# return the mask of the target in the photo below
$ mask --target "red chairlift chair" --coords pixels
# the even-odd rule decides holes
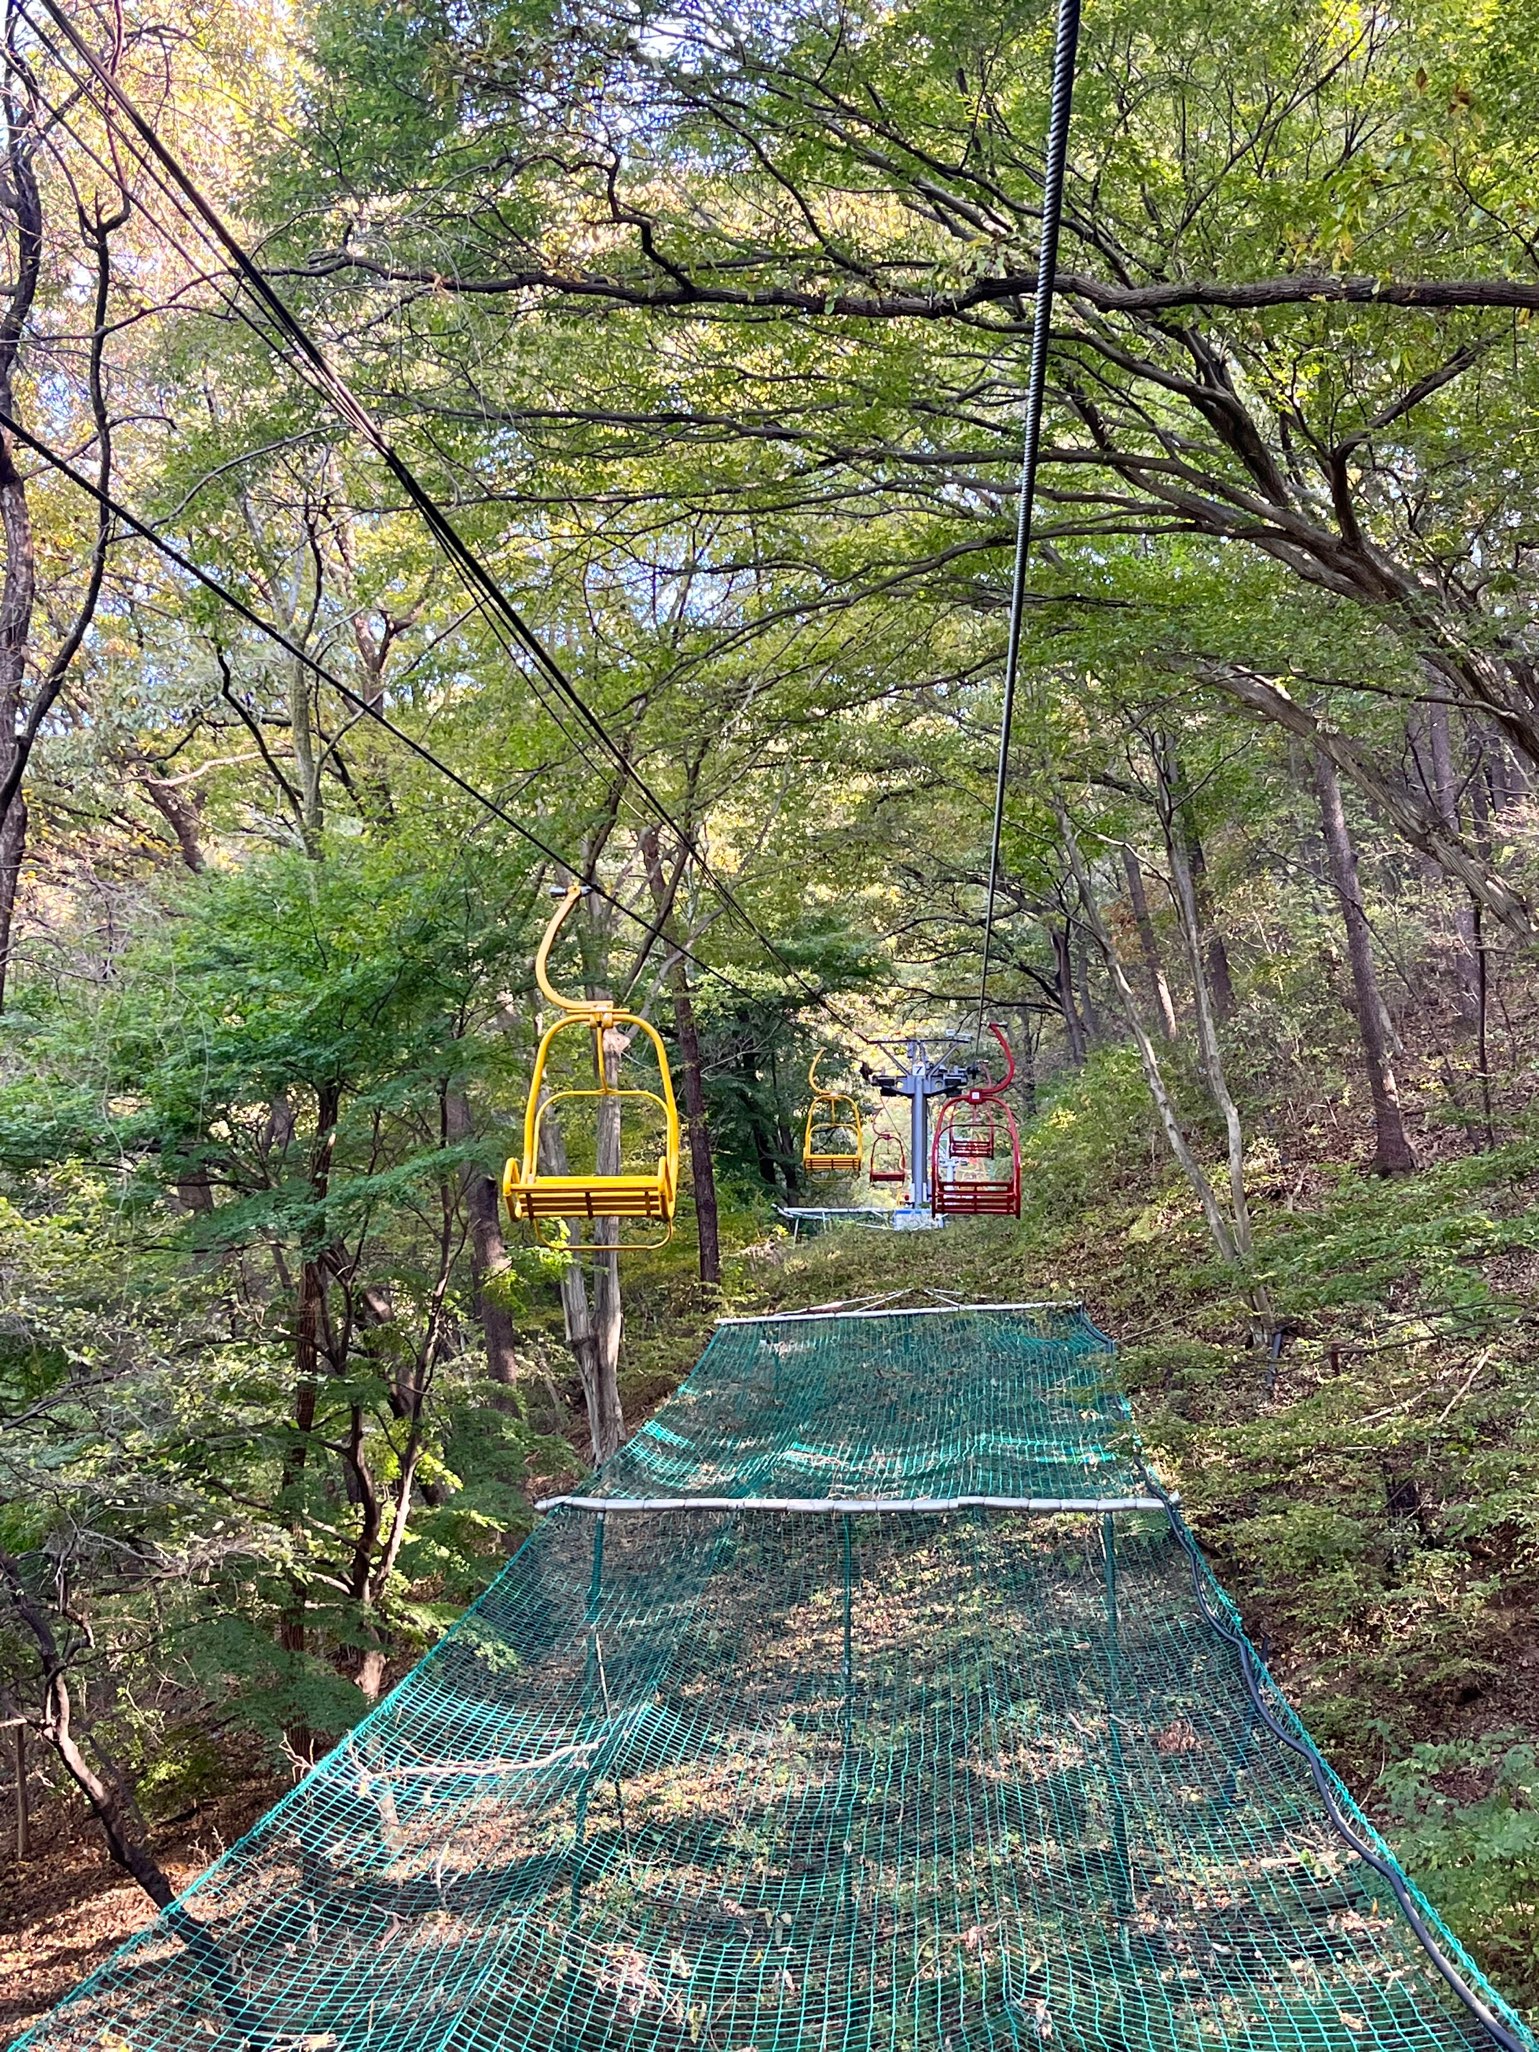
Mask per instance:
[[[999,1079],[984,1078],[945,1103],[936,1121],[931,1146],[931,1211],[938,1217],[991,1216],[1020,1217],[1021,1163],[1018,1131],[1011,1108],[1002,1097],[1014,1078],[1014,1058],[1002,1027],[991,1021],[989,1028],[1005,1059],[1006,1071]]]
[[[997,1154],[999,1122],[994,1104],[988,1101],[974,1105],[963,1099],[954,1100],[946,1109],[958,1114],[949,1122],[946,1139],[946,1150],[951,1160],[994,1160]]]

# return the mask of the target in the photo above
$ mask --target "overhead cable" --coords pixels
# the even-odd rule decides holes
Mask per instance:
[[[223,251],[248,291],[282,336],[302,375],[371,446],[454,566],[475,602],[506,629],[586,726],[626,780],[633,783],[710,887],[807,998],[867,1045],[875,1045],[811,983],[771,937],[764,932],[613,737],[457,526],[433,497],[213,203],[111,71],[95,54],[57,0],[36,0],[138,138],[141,148],[176,189],[204,233]],[[20,11],[68,72],[69,66],[20,0]],[[264,340],[281,356],[286,352],[259,328]],[[72,70],[69,74],[84,91],[87,82]]]
[[[238,615],[340,695],[345,701],[384,730],[549,861],[576,875],[580,867],[386,715],[375,702],[353,689],[329,667],[138,516],[9,415],[0,410],[0,429],[20,443]],[[759,1000],[718,968],[704,961],[657,924],[649,921],[595,880],[586,885],[592,894],[630,920],[650,942],[662,942],[667,949],[750,1004]]]
[[[1028,558],[1032,531],[1041,430],[1080,19],[1080,0],[1059,0],[1054,48],[1044,171],[1040,243],[1024,416],[1024,431],[993,815],[987,875],[987,895],[974,1047],[981,1045],[986,1010],[1010,750],[1020,664]]]

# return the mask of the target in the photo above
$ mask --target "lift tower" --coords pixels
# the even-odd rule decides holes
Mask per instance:
[[[911,1035],[903,1040],[879,1043],[885,1050],[902,1057],[903,1067],[894,1073],[872,1075],[870,1079],[884,1098],[905,1097],[910,1101],[910,1135],[909,1154],[912,1186],[910,1203],[894,1216],[894,1225],[941,1223],[930,1215],[930,1104],[933,1099],[958,1095],[971,1082],[975,1067],[958,1059],[958,1051],[967,1045],[966,1035],[955,1034]]]

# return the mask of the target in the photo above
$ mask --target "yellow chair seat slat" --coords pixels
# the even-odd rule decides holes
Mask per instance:
[[[665,1174],[649,1176],[582,1177],[578,1176],[542,1176],[529,1183],[512,1183],[508,1190],[509,1207],[515,1217],[530,1220],[548,1217],[666,1219],[672,1213],[672,1192]]]

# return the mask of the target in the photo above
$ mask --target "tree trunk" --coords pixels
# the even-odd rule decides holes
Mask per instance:
[[[741,1101],[761,1181],[771,1196],[792,1195],[788,1180],[783,1178],[777,1156],[774,1132],[763,1114],[760,1098],[763,1082],[750,1050],[745,1046],[740,1053],[737,1065],[741,1086]]]
[[[1477,1053],[1477,1066],[1481,1097],[1484,1135],[1487,1149],[1494,1151],[1496,1144],[1489,1061],[1489,985],[1488,952],[1485,942],[1481,909],[1478,901],[1471,900],[1471,906],[1474,949]]]
[[[1488,771],[1493,810],[1499,815],[1507,811],[1529,793],[1529,780],[1519,760],[1496,729],[1486,728],[1481,730],[1479,743]]]
[[[1193,983],[1194,1011],[1200,1064],[1212,1098],[1225,1126],[1234,1245],[1242,1258],[1249,1260],[1252,1250],[1252,1234],[1244,1176],[1244,1145],[1241,1121],[1228,1085],[1217,1035],[1214,1004],[1208,990],[1194,879],[1188,866],[1183,838],[1178,828],[1172,833],[1168,849],[1177,907],[1186,940]]]
[[[1478,732],[1467,721],[1465,734],[1469,763],[1468,783],[1474,829],[1474,841],[1483,859],[1489,862],[1492,854],[1491,828],[1495,786],[1486,749]]]
[[[314,1431],[320,1371],[322,1314],[325,1283],[318,1262],[307,1258],[301,1262],[295,1331],[295,1385],[293,1418],[294,1438],[284,1457],[282,1472],[282,1496],[288,1503],[290,1527],[297,1540],[303,1533],[303,1516],[298,1494],[308,1462],[310,1436]],[[292,1603],[280,1622],[280,1642],[286,1652],[303,1653],[306,1647],[306,1598],[303,1583],[294,1579]]]
[[[207,868],[200,837],[200,821],[197,808],[175,784],[154,775],[148,768],[138,771],[138,780],[152,803],[174,833],[183,863],[192,873],[201,873]]]
[[[294,1335],[295,1361],[294,1438],[283,1462],[282,1487],[288,1508],[290,1528],[298,1541],[304,1533],[304,1510],[300,1494],[315,1422],[319,1387],[325,1359],[327,1288],[325,1257],[328,1235],[323,1215],[318,1215],[301,1240]],[[317,1207],[327,1198],[342,1093],[341,1086],[333,1082],[316,1087],[316,1131],[308,1181],[310,1198]],[[291,1602],[280,1620],[279,1645],[288,1653],[298,1657],[307,1651],[307,1590],[301,1574],[290,1575]],[[299,1724],[290,1728],[288,1739],[296,1758],[309,1761],[313,1754],[313,1737],[307,1726]]]
[[[17,1718],[12,1728],[15,1799],[15,1857],[18,1862],[27,1860],[31,1854],[28,1767],[26,1744],[27,1730],[24,1720]]]
[[[496,1298],[495,1279],[508,1267],[502,1228],[497,1183],[475,1162],[466,1162],[461,1169],[462,1193],[469,1221],[475,1313],[481,1326],[489,1373],[493,1381],[510,1391],[518,1388],[519,1370],[515,1330],[510,1312]],[[461,1092],[447,1091],[444,1098],[445,1133],[451,1144],[460,1145],[474,1137],[469,1103]]]
[[[193,1172],[178,1180],[175,1186],[178,1201],[188,1214],[199,1216],[210,1216],[215,1209],[212,1183],[207,1170]]]
[[[1452,836],[1460,833],[1459,784],[1453,761],[1447,705],[1439,698],[1426,706],[1426,728],[1433,786],[1432,795],[1440,823]],[[1471,904],[1466,892],[1457,892],[1453,916],[1456,940],[1454,963],[1458,989],[1458,1012],[1466,1025],[1475,1025],[1478,1003],[1474,924]]]
[[[1055,989],[1065,1028],[1071,1065],[1082,1068],[1085,1060],[1085,1034],[1074,996],[1069,927],[1050,926],[1055,961]]]
[[[624,1440],[624,1426],[616,1376],[618,1336],[607,1373],[582,1266],[575,1256],[566,1262],[558,1280],[566,1337],[576,1363],[587,1410],[593,1463],[599,1466]],[[569,1172],[564,1140],[558,1119],[548,1108],[541,1122],[541,1168],[544,1173],[560,1176]]]
[[[43,210],[34,165],[36,142],[28,95],[14,48],[14,13],[7,20],[4,105],[7,184],[3,211],[12,218],[14,240],[8,268],[14,268],[14,280],[0,327],[0,407],[8,418],[16,418],[15,374],[40,275],[43,240]],[[36,565],[32,527],[25,483],[16,466],[9,438],[0,435],[0,529],[3,533],[5,560],[0,587],[0,781],[9,786],[22,766],[26,669],[36,591]],[[0,1004],[3,1008],[14,939],[15,908],[26,837],[27,809],[19,783],[0,812]]]
[[[1035,1118],[1037,1113],[1037,1048],[1039,1029],[1033,1008],[1025,1004],[1015,1007],[1018,1021],[1016,1038],[1019,1049],[1017,1069],[1017,1087],[1023,1123]]]
[[[703,1286],[713,1290],[721,1284],[719,1222],[712,1151],[706,1113],[699,1038],[686,963],[676,952],[668,965],[667,977],[681,1062],[692,1183],[697,1219],[699,1276]],[[651,828],[642,836],[649,886],[666,943],[673,944],[668,915],[670,896],[661,864],[657,829]]]
[[[1206,946],[1196,881],[1188,859],[1196,838],[1181,805],[1174,750],[1166,743],[1155,745],[1154,761],[1158,783],[1160,817],[1170,864],[1174,901],[1185,942],[1192,982],[1199,1061],[1211,1098],[1224,1121],[1233,1245],[1240,1260],[1249,1264],[1254,1248],[1245,1182],[1243,1131],[1238,1110],[1228,1086],[1217,1029],[1218,1000],[1209,988],[1208,973],[1215,959],[1211,941]],[[1275,1315],[1268,1292],[1259,1282],[1250,1282],[1245,1293],[1253,1316],[1252,1340],[1263,1342],[1276,1335]],[[1228,958],[1219,950],[1227,986]]]
[[[289,1527],[298,1548],[303,1539],[305,1520],[300,1496],[316,1417],[319,1373],[321,1305],[324,1282],[317,1263],[307,1260],[301,1263],[295,1339],[296,1373],[294,1404],[294,1438],[283,1460],[280,1501],[286,1505]],[[279,1617],[278,1638],[281,1651],[297,1660],[307,1652],[308,1589],[300,1572],[288,1573],[289,1599]],[[300,1721],[287,1727],[285,1735],[291,1753],[298,1762],[313,1759],[313,1735],[307,1725]]]
[[[85,1798],[102,1829],[111,1858],[135,1880],[158,1908],[164,1908],[175,1899],[174,1885],[149,1850],[141,1823],[119,1775],[103,1775],[92,1768],[71,1732],[69,1695],[61,1677],[50,1693],[50,1707],[41,1732]]]
[[[670,989],[681,1059],[692,1182],[697,1218],[699,1276],[704,1287],[715,1290],[721,1282],[720,1232],[713,1156],[706,1113],[699,1035],[685,964],[679,959],[670,970]]]
[[[1162,1038],[1171,1043],[1177,1038],[1177,1024],[1171,995],[1163,968],[1149,906],[1142,868],[1137,855],[1130,846],[1124,844],[1122,852],[1130,903],[1147,969]]]
[[[1079,894],[1086,921],[1102,953],[1136,1045],[1147,1084],[1172,1154],[1198,1199],[1210,1236],[1221,1258],[1230,1266],[1239,1266],[1239,1257],[1232,1233],[1210,1183],[1188,1142],[1164,1077],[1152,1039],[1142,1021],[1137,1000],[1098,903],[1079,845],[1066,811],[1060,805],[1055,807],[1061,836]]]
[[[785,1103],[779,1075],[778,1057],[772,1038],[769,1045],[770,1093],[774,1114],[770,1129],[771,1157],[779,1166],[788,1199],[793,1203],[807,1192],[802,1170],[802,1136],[800,1128],[793,1130],[785,1115]]]
[[[68,1665],[47,1610],[30,1594],[16,1558],[0,1551],[0,1577],[16,1619],[34,1642],[41,1671],[42,1709],[36,1726],[84,1797],[102,1828],[111,1858],[140,1885],[158,1907],[164,1907],[174,1899],[173,1885],[147,1848],[141,1822],[121,1773],[111,1764],[100,1770],[85,1756],[74,1728],[74,1708],[68,1680]]]
[[[1373,1167],[1376,1174],[1393,1175],[1413,1172],[1418,1164],[1404,1129],[1396,1079],[1384,1031],[1382,1000],[1372,953],[1371,932],[1363,903],[1356,854],[1346,822],[1339,780],[1333,763],[1318,749],[1314,756],[1314,772],[1330,874],[1342,911],[1354,992],[1354,1010],[1363,1051],[1374,1115],[1376,1142]]]
[[[595,1468],[605,1459],[604,1444],[607,1435],[605,1410],[600,1398],[601,1382],[597,1339],[594,1330],[584,1271],[576,1259],[571,1259],[563,1270],[558,1284],[567,1341],[575,1361],[584,1395],[590,1435],[590,1456]]]
[[[0,526],[4,536],[5,566],[0,588],[0,777],[8,779],[18,767],[24,718],[23,696],[36,578],[32,531],[25,487],[4,441],[0,439]],[[14,944],[15,915],[28,825],[28,806],[19,787],[0,817],[0,1009],[4,1006]],[[10,415],[15,404],[5,352],[0,349],[0,406]]]
[[[594,1254],[593,1327],[596,1364],[597,1405],[593,1407],[595,1460],[600,1464],[616,1452],[626,1438],[617,1376],[623,1333],[623,1313],[618,1252],[605,1250]],[[619,1220],[598,1221],[597,1239],[616,1237],[619,1231]]]
[[[322,854],[325,817],[320,768],[315,746],[315,713],[310,672],[296,657],[289,662],[289,707],[296,785],[300,800],[298,825],[305,852],[314,859]],[[284,624],[291,638],[303,642],[305,635],[295,573],[295,601],[286,610]]]
[[[27,835],[28,809],[24,797],[18,792],[0,825],[0,1009],[4,1008],[14,945],[15,915]]]
[[[1095,1045],[1100,1040],[1100,1025],[1090,986],[1089,973],[1089,945],[1082,933],[1077,933],[1071,945],[1074,967],[1074,980],[1079,1009],[1084,1026],[1087,1047]]]
[[[1188,797],[1181,791],[1179,766],[1174,750],[1167,741],[1162,751],[1162,772],[1167,778],[1176,802],[1179,840],[1192,883],[1193,897],[1207,980],[1217,1021],[1224,1022],[1232,1017],[1235,1009],[1235,996],[1227,951],[1221,937],[1212,930],[1210,893],[1208,889],[1206,855]]]

